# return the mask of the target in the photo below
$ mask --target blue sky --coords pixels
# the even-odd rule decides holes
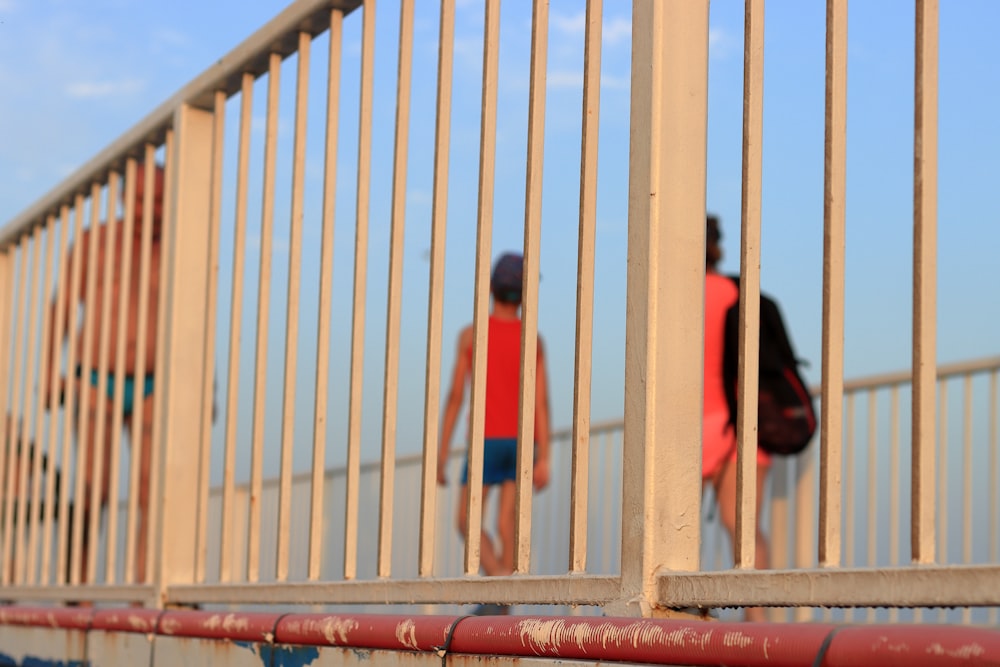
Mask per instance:
[[[12,218],[281,10],[284,2],[90,0],[0,0],[0,224]],[[846,372],[848,377],[907,368],[910,362],[912,216],[913,3],[852,2],[849,27]],[[995,122],[1000,86],[1000,57],[993,32],[1000,19],[1000,3],[968,0],[941,4],[938,358],[953,361],[997,354],[998,310],[991,262],[1000,242],[1000,204],[996,197],[1000,134]],[[819,381],[822,280],[824,1],[772,0],[766,10],[762,287],[780,300],[810,381]],[[571,423],[580,97],[584,1],[551,1],[540,329],[549,346],[555,426]],[[605,6],[596,296],[594,419],[616,418],[622,414],[626,218],[630,2],[607,1]],[[433,1],[417,2],[414,123],[411,139],[405,252],[403,396],[400,429],[420,426],[430,205],[430,130],[437,21]],[[457,331],[471,317],[478,129],[478,83],[481,72],[482,3],[460,0],[457,22],[456,105],[454,114],[444,353],[447,372]],[[711,6],[708,208],[722,216],[728,272],[738,271],[743,3],[717,0]],[[379,438],[389,202],[396,32],[395,1],[380,0],[376,102],[374,170],[366,363],[366,443]],[[500,122],[493,251],[519,246],[522,240],[529,2],[503,3]],[[336,283],[338,308],[344,308],[351,277],[354,148],[347,129],[341,134]],[[281,318],[287,258],[279,195],[276,248],[272,309]],[[358,17],[350,18],[345,33],[345,91],[357,83]],[[335,344],[334,373],[346,378],[346,325]],[[307,190],[316,195],[322,164],[311,152]],[[285,64],[282,118],[290,118],[289,88],[295,70]],[[306,271],[314,264],[318,227],[307,228]],[[305,352],[299,371],[300,388],[306,392],[313,375]],[[356,122],[356,106],[346,91],[341,123]],[[318,151],[323,139],[310,121],[310,144]],[[304,402],[296,422],[309,423],[311,402]],[[408,435],[399,450],[416,451],[420,443]],[[281,358],[281,339],[272,333],[274,359]],[[341,393],[331,411],[347,410]],[[244,346],[252,345],[252,330],[244,329]],[[322,92],[312,89],[313,105],[321,104]],[[280,393],[280,375],[268,371]]]

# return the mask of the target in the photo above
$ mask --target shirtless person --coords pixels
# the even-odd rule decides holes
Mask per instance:
[[[523,260],[520,254],[506,253],[497,260],[491,277],[492,309],[489,319],[487,365],[483,492],[484,502],[492,488],[499,488],[499,508],[497,512],[498,546],[484,530],[481,536],[481,566],[486,575],[507,575],[513,572],[517,458],[518,415],[520,391],[521,308]],[[446,469],[450,443],[459,414],[464,402],[465,388],[471,378],[473,331],[471,324],[460,332],[450,387],[444,411],[437,473],[439,485],[447,484]],[[549,449],[550,427],[546,370],[542,342],[539,337],[537,349],[535,412],[535,446],[533,468],[533,485],[538,491],[547,485],[549,478]],[[467,506],[467,465],[463,476],[457,520],[459,531],[468,538]],[[481,615],[507,613],[508,607],[496,605],[482,605],[474,612]]]
[[[151,457],[154,374],[159,286],[164,176],[163,168],[156,165],[153,176],[153,207],[145,341],[139,341],[140,280],[143,224],[143,208],[146,179],[144,166],[140,164],[136,170],[133,225],[131,238],[127,239],[124,219],[117,222],[112,236],[106,223],[84,230],[79,241],[80,274],[79,291],[67,298],[63,331],[56,337],[51,351],[54,358],[67,337],[75,347],[76,365],[62,381],[63,390],[67,381],[75,383],[76,409],[72,419],[76,441],[87,449],[77,455],[78,465],[85,463],[83,509],[75,515],[83,522],[83,542],[80,580],[86,582],[92,488],[94,483],[96,454],[100,452],[103,462],[98,512],[109,502],[111,450],[114,440],[117,339],[120,317],[126,316],[122,419],[130,443],[137,443],[140,462],[135,582],[145,582]],[[110,328],[106,355],[108,363],[104,385],[105,395],[100,397],[101,322],[104,299],[110,299]],[[68,251],[62,274],[63,286],[68,295],[73,268],[73,248]],[[108,265],[108,252],[113,252],[110,291],[105,295],[105,272]],[[128,240],[131,246],[129,276],[121,275]],[[93,279],[94,301],[88,305],[86,299],[88,282]],[[140,355],[144,371],[142,386],[137,386],[137,374]],[[96,237],[96,263],[90,264],[90,245]],[[88,325],[91,329],[91,349],[85,351],[85,331]],[[133,416],[141,400],[141,424],[134,424]],[[123,290],[128,290],[127,312],[121,312]],[[85,357],[89,366],[86,372],[82,369]],[[85,423],[87,433],[78,432]]]

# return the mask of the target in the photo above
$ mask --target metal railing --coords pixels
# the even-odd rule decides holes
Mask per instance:
[[[460,568],[440,569],[456,548],[438,541],[451,530],[436,481],[444,330],[446,236],[456,229],[475,239],[471,286],[474,331],[469,457],[482,461],[488,288],[494,229],[500,127],[500,0],[484,2],[481,76],[476,86],[456,86],[455,1],[441,0],[434,59],[414,48],[414,2],[400,0],[388,22],[399,27],[395,71],[387,78],[375,65],[375,35],[384,22],[372,1],[297,0],[0,232],[0,401],[7,416],[0,474],[5,481],[0,581],[6,599],[140,601],[149,604],[462,604],[485,600],[519,604],[603,606],[613,613],[653,615],[684,607],[991,606],[1000,601],[995,553],[977,565],[971,495],[962,496],[962,563],[949,564],[949,457],[934,448],[950,440],[946,385],[936,385],[935,267],[937,2],[916,0],[916,67],[913,372],[858,388],[843,381],[846,55],[846,1],[828,0],[821,425],[815,462],[775,476],[775,571],[753,570],[756,501],[754,447],[760,273],[763,2],[746,1],[741,252],[741,346],[736,567],[704,569],[700,463],[704,286],[708,2],[632,2],[628,225],[624,356],[624,412],[620,453],[594,445],[591,423],[597,166],[603,7],[599,0],[586,2],[579,169],[573,407],[563,493],[566,529],[564,566],[538,566],[539,543],[556,532],[542,521],[531,490],[532,411],[522,412],[514,575],[479,577],[482,480],[473,464],[467,506],[470,530]],[[548,2],[532,4],[523,177],[524,284],[522,378],[537,373],[543,161],[569,158],[545,153]],[[866,448],[869,474],[856,472],[858,427],[874,442],[884,422],[892,429],[889,443],[911,442],[907,465],[890,466],[890,495],[880,496],[877,448]],[[426,317],[405,318],[413,277],[405,235],[427,243]],[[475,226],[450,219],[449,210],[463,184],[450,160],[474,155]],[[421,181],[431,193],[422,227],[407,214],[413,143],[423,146]],[[883,421],[874,390],[887,384],[895,412],[905,380],[912,381],[909,434],[896,416]],[[451,135],[451,117],[470,102],[480,115],[477,143]],[[888,505],[892,550],[908,524],[910,548],[882,557],[877,542],[882,506]],[[974,372],[990,372],[990,470],[996,470],[996,365],[991,361]],[[429,67],[437,86],[416,112],[412,78],[418,67]],[[417,390],[403,351],[424,335]],[[421,442],[419,465],[401,463],[396,451],[402,439]],[[967,411],[961,469],[971,479],[974,439]],[[373,337],[367,315],[370,306],[385,307],[384,331]],[[331,448],[344,458],[342,481],[325,477]],[[878,512],[859,513],[855,505],[863,481]],[[361,458],[374,444],[380,453],[376,480]],[[608,497],[621,520],[620,536],[607,524]],[[385,266],[384,280],[368,273],[374,252]],[[522,385],[522,405],[534,405],[534,382]],[[305,443],[308,477],[294,474]],[[379,412],[364,409],[377,386]],[[382,343],[385,356],[372,363],[371,347]],[[859,398],[869,408],[866,418],[855,417]],[[964,410],[977,404],[967,383]],[[415,427],[400,412],[422,412]],[[323,104],[310,102],[317,79]]]

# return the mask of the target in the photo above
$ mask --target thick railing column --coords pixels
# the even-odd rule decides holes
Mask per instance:
[[[203,395],[205,329],[208,321],[207,302],[210,262],[208,257],[212,182],[213,113],[184,104],[175,114],[173,141],[168,141],[163,263],[161,269],[162,321],[159,332],[156,384],[159,394],[154,426],[153,491],[150,502],[153,516],[150,560],[154,584],[158,587],[161,601],[166,587],[174,583],[194,583],[196,574],[196,519],[199,513],[198,494],[192,491],[192,481],[199,479],[199,451],[202,435],[203,402],[213,398]]]
[[[631,130],[626,337],[622,539],[622,597],[618,613],[658,615],[656,575],[671,571],[693,571],[699,568],[700,537],[703,323],[705,256],[705,199],[708,37],[708,0],[633,0]]]

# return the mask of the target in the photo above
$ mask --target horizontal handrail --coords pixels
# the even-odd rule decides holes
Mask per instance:
[[[120,168],[128,157],[141,158],[141,146],[147,143],[157,145],[161,144],[178,108],[184,104],[211,110],[215,91],[224,91],[228,97],[239,91],[242,75],[248,73],[259,75],[267,71],[269,54],[278,53],[283,59],[296,52],[298,46],[297,33],[304,32],[314,36],[329,28],[329,11],[338,7],[347,14],[361,6],[364,0],[296,0],[263,27],[241,43],[165,101],[130,129],[122,133],[118,138],[0,230],[0,248],[8,245],[43,221],[43,217],[63,204],[70,203],[76,194],[85,194],[92,183],[100,180],[111,169]]]

